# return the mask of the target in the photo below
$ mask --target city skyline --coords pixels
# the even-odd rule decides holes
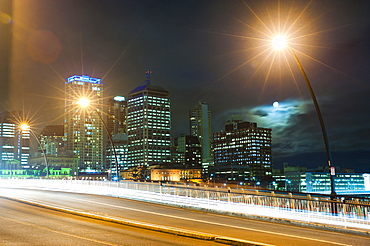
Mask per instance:
[[[206,101],[212,114],[213,132],[219,131],[232,114],[242,114],[245,121],[257,122],[259,126],[272,128],[274,167],[287,160],[292,165],[326,166],[322,137],[314,109],[303,81],[297,73],[298,69],[292,66],[292,72],[296,77],[296,82],[284,74],[279,77],[266,77],[269,71],[267,66],[264,71],[256,70],[266,57],[249,61],[253,56],[252,41],[242,37],[253,37],[255,31],[246,24],[257,27],[258,22],[248,7],[264,18],[278,10],[277,1],[235,1],[231,4],[227,1],[109,1],[54,1],[32,0],[22,4],[14,0],[13,48],[13,79],[10,106],[34,116],[39,125],[62,123],[59,117],[63,112],[63,81],[69,76],[75,74],[86,74],[104,79],[106,89],[105,96],[127,95],[144,77],[143,72],[149,69],[153,70],[153,80],[171,92],[172,126],[172,138],[188,132],[188,111],[200,101]],[[310,25],[298,26],[303,31],[307,31],[306,45],[299,56],[306,70],[318,99],[328,131],[334,166],[350,166],[362,171],[369,170],[370,154],[370,133],[367,95],[370,89],[367,72],[369,64],[367,44],[369,40],[370,21],[367,15],[369,4],[362,1],[323,1],[319,3],[307,1],[283,1],[281,9],[294,9],[305,17]],[[279,108],[271,106],[275,100],[280,101]],[[320,62],[310,59],[303,54],[307,54]]]

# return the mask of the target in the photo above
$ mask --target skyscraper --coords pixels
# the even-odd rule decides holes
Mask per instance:
[[[214,167],[212,167],[212,172],[216,179],[222,180],[252,182],[270,182],[272,178],[272,167],[271,144],[271,129],[265,128],[257,127],[257,123],[252,123],[239,120],[226,122],[225,131],[218,132],[213,134],[214,162]]]
[[[107,122],[107,126],[108,130],[111,135],[114,135],[118,133],[126,133],[126,114],[127,102],[125,97],[121,96],[116,96],[116,97],[108,99],[108,109]]]
[[[107,129],[111,137],[111,141],[107,141],[106,154],[106,168],[110,170],[111,176],[112,180],[113,179],[119,178],[119,171],[127,168],[127,133],[127,123],[126,119],[127,103],[126,98],[122,96],[116,96],[113,98],[109,98],[108,101]]]
[[[152,82],[150,77],[151,73],[150,71],[146,72],[147,80],[146,80],[136,88],[129,93],[127,107],[127,122],[128,144],[128,161],[127,165],[130,167],[139,166],[148,166],[152,164],[161,164],[170,162],[170,146],[171,142],[170,129],[171,125],[170,116],[170,105],[169,92]]]
[[[1,166],[4,168],[16,168],[14,167],[9,167],[11,161],[17,160],[18,168],[29,168],[28,161],[30,151],[30,130],[27,126],[27,129],[21,129],[20,124],[21,116],[21,112],[17,111],[7,112],[9,111],[5,111],[0,113],[0,148]]]
[[[100,78],[93,78],[86,75],[76,75],[69,77],[65,83],[65,118],[64,122],[65,130],[64,134],[67,141],[67,149],[72,151],[79,158],[78,167],[80,172],[93,171],[100,171],[104,169],[103,154],[103,123],[101,119],[103,104],[103,85]],[[87,99],[90,103],[89,107],[82,107],[77,103],[83,98]]]
[[[204,172],[208,173],[208,165],[212,162],[211,145],[211,137],[212,139],[211,130],[211,113],[208,109],[208,105],[204,102],[200,102],[193,109],[189,111],[190,127],[190,134],[199,138],[200,143],[202,148],[202,160]]]

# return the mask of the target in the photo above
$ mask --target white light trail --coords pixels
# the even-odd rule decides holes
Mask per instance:
[[[136,189],[128,189],[117,186],[125,183],[109,182],[77,181],[69,180],[22,180],[0,180],[0,187],[32,188],[46,190],[56,190],[60,191],[81,193],[111,196],[124,198],[165,204],[191,208],[196,209],[202,209],[217,212],[235,213],[243,215],[255,216],[269,218],[285,219],[285,220],[336,226],[347,228],[348,227],[366,229],[370,229],[370,220],[366,219],[358,219],[349,217],[342,214],[333,215],[326,213],[312,211],[287,209],[277,207],[265,206],[253,204],[239,203],[184,196],[160,193],[160,190],[169,187],[155,185],[159,192],[148,191]],[[176,192],[174,187],[173,193]]]

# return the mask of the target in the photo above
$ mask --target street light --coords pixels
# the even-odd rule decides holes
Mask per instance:
[[[332,167],[332,161],[330,152],[330,148],[328,139],[325,126],[321,112],[315,95],[311,85],[303,67],[294,51],[289,45],[285,36],[283,35],[278,35],[273,37],[271,41],[273,46],[275,50],[282,50],[286,48],[293,56],[304,78],[314,104],[319,121],[324,141],[326,152],[327,162],[329,169],[330,181],[331,189],[331,193],[330,195],[333,200],[336,196],[334,181],[334,176],[335,174],[334,167]]]
[[[33,135],[33,136],[36,140],[37,141],[40,148],[44,157],[45,164],[46,168],[46,178],[48,178],[49,174],[48,168],[48,163],[45,151],[44,150],[44,149],[39,140],[35,134],[30,128],[30,126],[26,123],[24,123],[20,125],[20,128],[21,132],[26,131],[27,131]]]
[[[116,173],[117,177],[117,182],[119,182],[119,176],[120,178],[118,167],[118,160],[116,152],[114,143],[113,142],[112,137],[108,129],[106,124],[101,115],[95,107],[92,107],[95,112],[99,117],[107,133],[111,146],[115,160]],[[88,108],[86,107],[90,106],[90,100],[87,98],[84,97],[80,99],[79,100],[77,103],[79,105],[83,108]]]

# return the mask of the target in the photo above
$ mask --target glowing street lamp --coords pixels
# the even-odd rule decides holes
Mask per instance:
[[[46,169],[46,178],[48,178],[49,174],[47,156],[46,158],[46,154],[44,150],[44,149],[39,140],[35,134],[30,128],[30,127],[31,126],[26,123],[22,123],[19,127],[22,133],[23,132],[30,132],[37,141],[40,148],[44,157]]]
[[[289,45],[285,36],[283,35],[278,35],[273,37],[271,41],[274,49],[278,51],[279,50],[287,49],[293,56],[304,78],[314,104],[319,121],[320,124],[326,150],[327,162],[329,169],[330,174],[331,194],[330,194],[332,199],[336,197],[335,187],[334,183],[334,179],[335,171],[331,164],[332,164],[329,142],[328,139],[325,126],[319,106],[315,95],[311,85],[303,67],[300,62],[293,49]]]
[[[108,129],[106,124],[101,115],[97,110],[95,107],[92,107],[95,112],[99,117],[99,118],[103,124],[104,127],[107,133],[112,149],[115,160],[116,173],[117,177],[117,182],[119,182],[119,175],[118,164],[118,160],[116,152],[114,143],[113,142],[112,137]],[[83,108],[88,108],[86,107],[90,106],[90,101],[88,98],[82,97],[84,98],[79,99],[77,103],[77,104]]]
[[[286,48],[287,44],[287,41],[285,36],[281,35],[279,35],[275,36],[272,40],[272,44],[274,48],[274,49],[279,50]]]

